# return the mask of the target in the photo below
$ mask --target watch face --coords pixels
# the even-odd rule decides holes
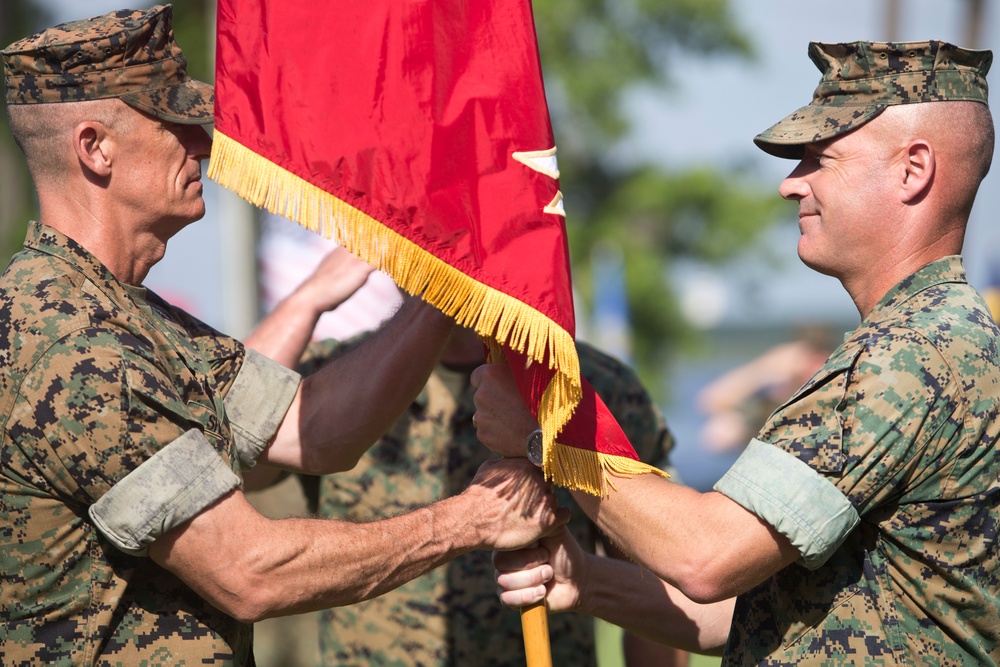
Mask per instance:
[[[527,457],[535,466],[543,466],[543,438],[541,430],[537,430],[529,437],[527,447]]]

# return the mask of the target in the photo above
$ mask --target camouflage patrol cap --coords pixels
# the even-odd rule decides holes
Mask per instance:
[[[131,106],[168,122],[187,124],[207,124],[214,121],[214,96],[212,86],[191,78],[186,71],[186,60],[173,38],[171,5],[164,5],[145,10],[120,10],[102,16],[60,24],[14,43],[1,52],[5,73],[6,103],[11,104],[40,104],[117,98]]]
[[[809,56],[823,74],[810,104],[799,109],[755,137],[754,142],[763,150],[778,157],[800,159],[805,144],[829,139],[857,128],[878,115],[888,106],[937,101],[973,101],[989,104],[986,77],[992,61],[992,51],[963,49],[942,41],[907,42],[903,43],[858,41],[849,43],[809,43]]]

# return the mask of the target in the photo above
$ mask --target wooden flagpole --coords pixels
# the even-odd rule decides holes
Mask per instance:
[[[527,667],[552,667],[551,651],[547,618],[547,610],[543,601],[521,608],[521,615],[523,638],[525,649]]]

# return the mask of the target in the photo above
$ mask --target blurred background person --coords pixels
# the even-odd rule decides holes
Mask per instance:
[[[741,450],[774,410],[791,397],[823,364],[831,352],[836,348],[831,330],[824,326],[801,326],[791,340],[777,344],[751,360],[722,374],[698,392],[696,403],[705,420],[700,432],[700,444],[712,453]]]

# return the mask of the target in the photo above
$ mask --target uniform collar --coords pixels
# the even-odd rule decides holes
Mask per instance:
[[[864,322],[880,321],[915,295],[933,286],[948,283],[967,283],[966,274],[961,256],[951,255],[931,262],[898,283],[885,294],[867,316]]]
[[[87,278],[102,291],[106,292],[109,297],[119,300],[124,299],[129,302],[132,298],[124,286],[105,265],[83,246],[68,236],[53,228],[36,221],[30,221],[28,227],[24,247],[56,258],[65,262]]]

